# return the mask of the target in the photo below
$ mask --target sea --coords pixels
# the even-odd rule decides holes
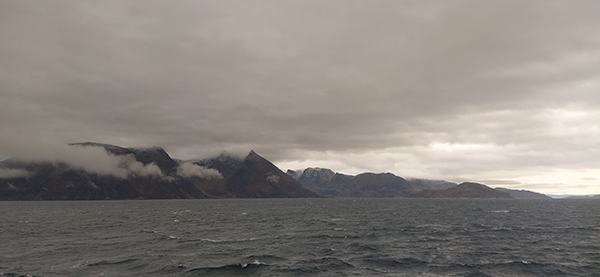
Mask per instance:
[[[0,276],[600,276],[600,199],[561,200],[475,199],[221,199],[214,200],[56,201],[0,202]]]

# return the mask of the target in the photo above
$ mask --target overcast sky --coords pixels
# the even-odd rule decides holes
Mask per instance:
[[[246,154],[252,149],[284,170],[321,166],[341,173],[390,172],[405,177],[478,181],[488,185],[532,190],[545,193],[600,193],[600,1],[299,1],[20,1],[0,0],[0,160],[33,152],[44,153],[70,142],[95,141],[127,147],[162,146],[173,158],[188,159],[208,157],[224,151]]]

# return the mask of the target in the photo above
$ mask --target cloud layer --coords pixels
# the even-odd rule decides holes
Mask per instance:
[[[252,148],[285,169],[319,165],[350,174],[366,171],[392,172],[401,176],[463,180],[513,181],[514,185],[549,193],[600,193],[600,144],[600,94],[600,4],[596,1],[493,1],[343,1],[182,1],[168,4],[160,1],[62,1],[42,2],[4,1],[0,3],[0,133],[0,159],[19,155],[51,152],[56,142],[97,141],[124,146],[163,146],[172,156],[183,159],[202,158],[223,151],[246,153]],[[99,157],[98,163],[108,172],[112,161]]]
[[[180,176],[189,178],[192,177],[198,177],[208,179],[222,179],[223,177],[219,171],[212,169],[207,168],[194,164],[190,162],[184,162],[179,165],[176,172]]]

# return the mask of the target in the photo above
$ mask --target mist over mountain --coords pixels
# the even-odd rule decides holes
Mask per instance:
[[[187,199],[210,198],[245,198],[254,197],[258,198],[317,197],[315,193],[311,192],[253,151],[243,160],[224,155],[211,159],[196,161],[186,161],[174,160],[161,148],[126,148],[106,144],[86,142],[71,144],[66,152],[56,159],[45,159],[28,160],[15,158],[6,160],[0,163],[0,200],[97,200],[120,199]]]

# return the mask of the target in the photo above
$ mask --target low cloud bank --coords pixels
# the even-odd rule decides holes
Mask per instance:
[[[131,176],[144,177],[165,177],[159,167],[154,163],[144,164],[136,160],[135,156],[131,154],[125,155],[114,155],[107,152],[104,148],[98,147],[68,146],[67,151],[62,151],[55,157],[50,160],[54,162],[63,162],[74,168],[81,169],[91,173],[102,175],[110,175],[115,177],[124,179]]]
[[[3,149],[6,149],[8,154],[19,160],[33,162],[41,162],[64,163],[75,169],[80,169],[90,173],[102,175],[108,175],[123,179],[132,176],[150,176],[166,178],[159,167],[155,163],[144,164],[136,160],[133,155],[114,155],[109,153],[102,147],[71,145],[53,140],[35,139],[28,143],[26,138],[18,136],[6,136],[0,136],[7,139],[0,145]],[[0,178],[14,178],[27,176],[28,172],[23,170],[11,169],[0,169]]]
[[[134,156],[130,154],[131,155],[118,156],[116,157],[120,158],[120,162],[119,167],[126,171],[126,176],[132,176],[130,175],[138,176],[142,176],[165,177],[163,174],[161,169],[154,163],[150,163],[145,165],[142,163],[136,160]]]
[[[211,179],[222,179],[223,177],[219,171],[212,169],[207,168],[194,164],[190,162],[181,163],[177,169],[177,175],[184,177],[197,177]]]
[[[19,169],[0,169],[0,178],[16,178],[28,176],[29,174],[30,173],[25,170]]]
[[[165,176],[160,168],[154,163],[144,164],[137,160],[133,154],[121,155],[115,155],[98,146],[69,145],[61,142],[46,140],[36,140],[35,143],[25,143],[17,137],[11,137],[11,140],[4,140],[5,144],[0,144],[4,148],[10,150],[8,153],[17,159],[30,162],[41,162],[64,163],[73,168],[83,170],[89,173],[112,176],[123,179],[130,177],[145,177],[172,178],[172,176]],[[216,170],[207,168],[188,162],[183,162],[177,168],[176,175],[187,178],[192,177],[197,177],[211,179],[220,179],[224,177]],[[21,169],[0,169],[0,178],[15,178],[27,176],[30,173]]]

